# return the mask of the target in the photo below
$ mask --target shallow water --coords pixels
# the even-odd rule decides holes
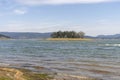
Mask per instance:
[[[120,80],[120,40],[102,40],[84,41],[52,41],[34,40],[0,40],[0,66],[9,66],[16,67],[25,68],[38,71],[37,70],[33,68],[36,66],[44,67],[49,70],[60,73],[64,73],[74,75],[79,75],[98,78],[105,80]]]

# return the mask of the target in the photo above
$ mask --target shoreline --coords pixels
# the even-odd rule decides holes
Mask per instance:
[[[45,40],[52,41],[92,41],[94,39],[86,38],[82,38],[84,39],[80,38],[48,38]]]
[[[39,73],[37,72],[32,72],[31,70],[25,69],[12,68],[10,67],[11,68],[7,67],[0,67],[0,80],[98,80],[100,79],[96,79],[82,76],[78,76],[65,74],[60,73],[52,74],[53,75],[49,74],[48,74],[40,72]]]

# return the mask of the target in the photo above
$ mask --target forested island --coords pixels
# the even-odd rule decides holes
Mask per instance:
[[[59,32],[54,32],[51,34],[51,38],[84,38],[85,34],[84,32],[80,31],[81,32],[69,31],[57,31]]]
[[[83,40],[87,41],[92,39],[85,38],[85,33],[81,31],[80,32],[70,31],[56,31],[58,32],[54,32],[51,34],[51,38],[46,39],[49,40],[54,40],[58,41],[60,40],[63,41],[61,40],[66,41],[83,41]]]

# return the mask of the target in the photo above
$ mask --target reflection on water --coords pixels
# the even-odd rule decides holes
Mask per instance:
[[[100,78],[104,80],[120,80],[120,41],[118,40],[103,40],[85,41],[50,41],[32,40],[4,40],[0,41],[0,66],[10,66],[17,67],[26,68],[37,71],[38,67],[43,67],[49,70],[61,73],[64,73],[76,75],[80,75],[94,77]]]

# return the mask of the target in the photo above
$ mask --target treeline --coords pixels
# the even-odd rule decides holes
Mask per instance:
[[[84,32],[80,31],[81,32],[69,31],[60,31],[56,32],[53,32],[51,35],[52,38],[84,38],[85,34]]]

